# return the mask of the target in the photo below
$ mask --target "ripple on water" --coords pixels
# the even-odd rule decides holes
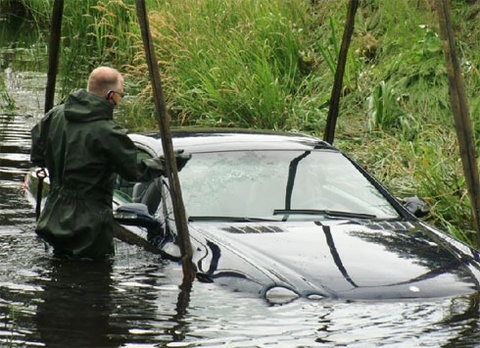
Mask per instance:
[[[0,249],[2,261],[0,265],[0,312],[10,339],[20,342],[59,342],[63,338],[47,333],[57,327],[60,318],[72,318],[68,313],[76,313],[77,320],[83,321],[69,328],[69,343],[86,344],[81,332],[91,331],[92,342],[106,344],[105,335],[109,337],[108,342],[123,346],[140,347],[166,346],[171,347],[255,347],[265,346],[306,347],[332,347],[336,346],[363,347],[385,346],[389,347],[420,346],[440,346],[447,342],[464,344],[475,343],[479,336],[478,321],[478,299],[474,297],[460,297],[453,300],[447,299],[375,303],[322,300],[314,301],[300,300],[284,305],[271,306],[255,296],[232,292],[212,284],[194,283],[190,293],[182,293],[179,288],[182,277],[180,265],[167,262],[136,247],[116,242],[117,252],[107,275],[100,269],[58,263],[49,256],[31,231],[26,232],[3,225],[0,229]],[[0,340],[7,343],[7,338],[0,335]],[[97,328],[94,332],[89,322]]]

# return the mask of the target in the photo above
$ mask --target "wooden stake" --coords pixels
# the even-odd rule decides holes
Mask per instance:
[[[179,244],[182,255],[183,283],[191,283],[195,277],[195,270],[192,261],[192,249],[190,240],[186,215],[181,192],[176,161],[173,149],[170,127],[170,121],[165,102],[163,92],[158,65],[155,55],[153,42],[150,34],[149,23],[144,0],[136,0],[137,13],[143,40],[146,56],[147,63],[149,68],[151,81],[153,89],[155,106],[158,116],[158,121],[164,156],[166,160],[166,170],[170,185],[173,206],[176,226],[179,239]]]
[[[353,34],[355,14],[358,7],[358,0],[350,0],[347,15],[347,17],[343,34],[342,42],[336,69],[334,83],[331,94],[330,103],[326,126],[324,136],[324,140],[331,144],[333,144],[337,118],[338,118],[339,108],[339,103],[341,94],[343,78],[344,74],[347,56],[352,34]]]
[[[479,221],[480,197],[479,179],[475,148],[472,127],[467,100],[464,89],[464,81],[459,66],[458,59],[456,53],[455,42],[449,13],[448,0],[437,0],[436,5],[438,13],[440,28],[446,63],[449,86],[449,91],[457,135],[465,178],[471,201],[474,223],[477,233],[477,247],[480,246],[480,225]]]
[[[49,45],[48,47],[49,57],[45,98],[44,110],[46,114],[53,106],[54,102],[56,79],[58,68],[58,62],[61,31],[61,27],[64,3],[64,0],[55,0],[52,15]]]

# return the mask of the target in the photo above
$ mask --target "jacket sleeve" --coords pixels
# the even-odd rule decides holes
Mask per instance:
[[[161,158],[157,157],[155,158],[145,159],[137,162],[137,177],[136,181],[149,181],[159,176],[165,175],[165,166],[164,162]]]
[[[113,170],[123,178],[130,181],[147,181],[164,174],[164,167],[161,160],[155,158],[144,160],[137,162],[137,151],[135,146],[124,130],[119,127],[115,126],[110,131],[107,151],[113,167]]]

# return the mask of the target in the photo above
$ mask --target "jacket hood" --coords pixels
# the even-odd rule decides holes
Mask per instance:
[[[113,117],[113,107],[106,101],[93,94],[89,93],[85,90],[81,89],[69,95],[65,101],[64,110],[66,119],[73,122],[88,122],[100,120],[111,120]]]

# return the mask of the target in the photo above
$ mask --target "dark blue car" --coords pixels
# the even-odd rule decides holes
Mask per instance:
[[[480,267],[479,252],[415,217],[416,211],[398,200],[367,172],[342,152],[320,139],[306,135],[247,131],[195,130],[172,133],[174,148],[192,156],[179,173],[193,251],[193,259],[198,271],[198,280],[226,286],[233,290],[257,294],[273,302],[284,302],[298,297],[379,300],[444,297],[472,294],[479,291]],[[163,251],[165,257],[175,260],[179,257],[168,179],[161,177],[147,184],[127,182],[117,178],[118,187],[113,203],[118,221],[126,228],[148,240]],[[156,136],[131,134],[142,158],[162,155],[161,140]]]

